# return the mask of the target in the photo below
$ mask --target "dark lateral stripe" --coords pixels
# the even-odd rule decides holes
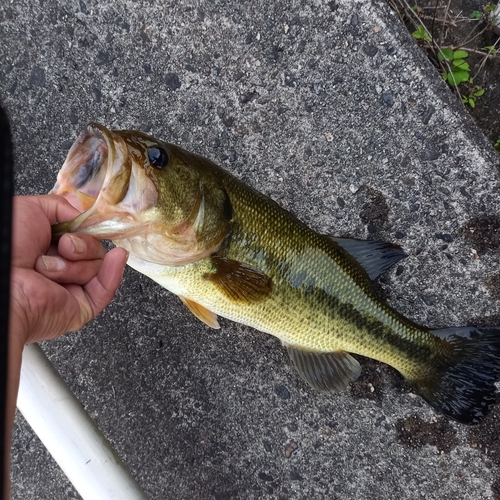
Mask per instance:
[[[344,320],[361,330],[367,331],[362,335],[371,336],[375,339],[374,343],[378,342],[387,346],[387,349],[393,349],[401,353],[406,357],[412,358],[418,361],[426,362],[434,353],[432,346],[400,336],[397,332],[374,317],[366,314],[359,310],[353,305],[349,303],[343,303],[334,295],[322,289],[305,285],[300,288],[293,291],[299,294],[303,300],[307,300],[312,304],[315,309],[319,310],[323,309],[333,320],[338,319]],[[418,325],[414,324],[402,316],[398,317],[399,315],[389,307],[377,302],[377,307],[395,316],[398,323],[405,327],[419,329]]]
[[[335,315],[353,324],[358,328],[366,330],[369,334],[374,336],[378,340],[386,344],[404,354],[420,360],[428,360],[433,353],[433,350],[431,346],[413,341],[413,340],[404,338],[395,331],[374,317],[371,317],[355,308],[352,304],[342,303],[338,298],[320,290],[318,295],[324,295],[326,301],[333,310]],[[387,306],[386,312],[388,310],[392,313]],[[378,307],[382,308],[379,304]]]

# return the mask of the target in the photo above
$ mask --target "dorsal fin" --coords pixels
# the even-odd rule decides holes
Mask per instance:
[[[328,236],[335,242],[356,259],[356,260],[365,270],[369,274],[370,279],[374,280],[389,268],[396,263],[407,256],[400,246],[390,243],[374,240],[362,240],[347,238],[334,237]]]
[[[314,353],[298,349],[287,345],[287,349],[291,360],[301,376],[305,381],[315,389],[322,393],[329,393],[342,391],[347,387],[349,383],[355,381],[359,376],[361,372],[361,367],[358,361],[345,351],[338,351],[327,353]]]

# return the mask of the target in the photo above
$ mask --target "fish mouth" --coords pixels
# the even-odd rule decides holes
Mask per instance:
[[[146,171],[134,162],[124,138],[112,132],[102,125],[91,123],[81,134],[69,150],[66,160],[58,175],[56,184],[50,193],[65,197],[70,203],[82,213],[74,220],[56,224],[53,228],[53,236],[57,237],[67,232],[76,232],[102,238],[118,239],[131,236],[141,230],[144,224],[139,220],[141,211],[156,204],[157,190],[152,180],[147,175]]]

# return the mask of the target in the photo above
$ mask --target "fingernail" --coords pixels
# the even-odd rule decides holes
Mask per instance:
[[[61,271],[65,269],[66,267],[66,261],[63,259],[59,257],[42,255],[41,258],[44,266],[47,271]]]
[[[75,253],[82,253],[86,251],[87,249],[87,245],[85,241],[73,235],[68,235],[74,246],[74,249]]]

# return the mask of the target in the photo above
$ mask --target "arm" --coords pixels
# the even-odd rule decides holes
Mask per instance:
[[[51,225],[59,221],[71,220],[79,214],[64,198],[53,195],[32,197],[15,197],[13,205],[13,223],[11,283],[9,330],[9,363],[8,370],[6,443],[11,441],[23,348],[25,344],[56,338],[66,332],[79,329],[101,312],[114,296],[122,277],[127,255],[123,249],[116,248],[107,253],[99,241],[84,235],[64,235],[57,244],[51,244]]]

